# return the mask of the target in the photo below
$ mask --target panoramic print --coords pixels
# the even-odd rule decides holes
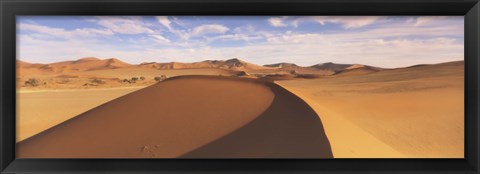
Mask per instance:
[[[464,16],[17,16],[16,109],[16,158],[275,158],[464,158]]]

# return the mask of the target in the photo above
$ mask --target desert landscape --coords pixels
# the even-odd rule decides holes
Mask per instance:
[[[339,64],[330,62],[301,66],[289,62],[259,65],[236,58],[217,60],[213,59],[196,62],[148,62],[137,64],[126,63],[119,58],[105,58],[88,57],[53,63],[39,63],[17,60],[17,158],[24,158],[464,158],[464,60],[430,64],[418,64],[406,67],[394,68],[377,67],[361,64]]]
[[[19,16],[16,21],[16,158],[139,158],[230,159],[243,158],[290,159],[376,158],[464,158],[464,65],[464,16],[201,16]]]

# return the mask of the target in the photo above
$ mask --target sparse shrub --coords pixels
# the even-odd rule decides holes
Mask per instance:
[[[263,74],[255,74],[253,75],[259,78],[262,78],[266,76]]]
[[[133,78],[131,79],[123,79],[122,81],[123,83],[127,83],[132,84],[130,83],[134,83],[137,81]]]
[[[249,74],[248,73],[244,71],[241,71],[237,73],[236,76],[249,76]]]
[[[140,78],[136,77],[132,77],[131,79],[132,81],[136,81]]]
[[[141,76],[140,79],[141,80],[145,80],[145,77]]]
[[[100,79],[95,79],[97,78],[93,79],[92,78],[91,83],[98,84],[103,84],[106,82]]]
[[[31,87],[39,86],[39,82],[40,84],[39,80],[38,80],[34,78],[31,78],[26,81],[25,82],[25,86],[33,86]]]
[[[160,75],[162,76],[158,76],[154,77],[154,80],[157,81],[162,81],[168,78],[167,77],[166,75]]]

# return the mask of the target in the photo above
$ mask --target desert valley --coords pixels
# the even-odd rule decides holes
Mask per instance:
[[[75,60],[44,64],[17,60],[17,157],[22,158],[464,158],[464,61],[416,65],[399,68],[385,68],[359,64],[322,63],[309,66],[299,66],[289,62],[261,65],[247,62],[236,58],[224,60],[209,60],[188,63],[174,62],[165,63],[149,62],[138,64],[128,64],[119,59],[87,57]]]

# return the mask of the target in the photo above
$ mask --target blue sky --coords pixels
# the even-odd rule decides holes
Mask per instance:
[[[17,21],[17,59],[29,62],[46,63],[77,59],[82,57],[117,58],[129,63],[137,64],[144,62],[189,62],[207,60],[221,60],[236,58],[261,65],[282,62],[289,62],[304,66],[327,62],[348,63],[358,63],[384,67],[398,67],[429,63],[435,63],[458,60],[463,60],[463,40],[464,32],[463,16],[317,16],[123,16],[18,16]]]

